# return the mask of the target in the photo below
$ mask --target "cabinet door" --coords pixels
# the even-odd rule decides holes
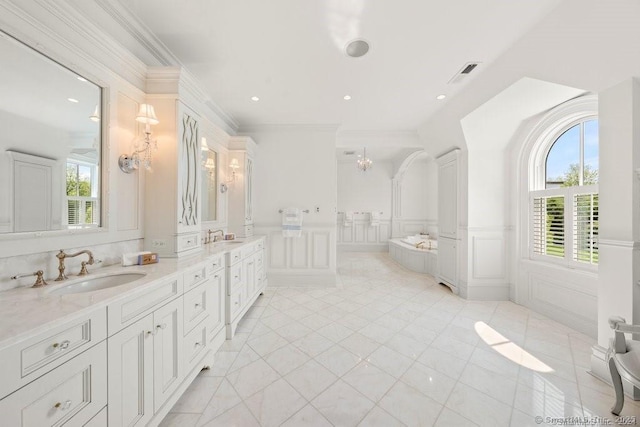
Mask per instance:
[[[452,285],[457,286],[457,249],[458,241],[451,239],[438,239],[438,272],[439,280]]]
[[[210,336],[212,337],[220,331],[225,326],[225,270],[223,269],[217,271],[210,277],[208,285],[212,295],[212,303],[209,308]]]
[[[458,195],[457,169],[457,159],[441,165],[439,169],[438,190],[438,203],[439,235],[444,237],[457,238],[458,213],[457,199]]]
[[[182,349],[183,331],[183,298],[179,298],[156,310],[153,314],[154,338],[154,363],[154,406],[156,413],[166,400],[178,386],[181,380],[183,366],[182,361],[183,353]]]
[[[251,255],[243,260],[243,267],[244,275],[248,298],[252,297],[256,291],[256,255]]]
[[[153,319],[151,314],[143,318],[114,335],[108,339],[108,412],[109,426],[125,426],[146,425],[153,415],[154,411],[152,395],[153,385]]]
[[[179,123],[180,130],[179,134],[178,167],[178,232],[199,231],[200,218],[199,217],[199,192],[200,178],[199,174],[200,166],[199,161],[200,155],[198,133],[198,122],[196,117],[187,109],[181,108]]]
[[[252,213],[253,203],[253,160],[248,156],[245,161],[245,175],[246,179],[245,186],[245,225],[253,224],[253,217]]]

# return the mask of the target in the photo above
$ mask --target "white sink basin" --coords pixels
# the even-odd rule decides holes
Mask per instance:
[[[147,273],[139,272],[130,272],[128,273],[117,273],[106,276],[88,277],[76,282],[51,289],[48,293],[56,295],[62,295],[89,292],[118,286],[126,284],[144,277]]]

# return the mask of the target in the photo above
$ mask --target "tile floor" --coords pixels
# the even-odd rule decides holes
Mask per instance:
[[[384,426],[540,426],[535,417],[574,417],[584,425],[597,425],[582,417],[603,417],[602,424],[614,419],[608,411],[614,400],[612,388],[588,374],[590,349],[595,340],[514,303],[466,301],[456,296],[429,276],[410,272],[397,265],[386,254],[342,253],[338,260],[339,283],[337,288],[269,288],[246,315],[232,341],[227,341],[216,356],[216,366],[202,372],[164,420],[161,426]],[[640,404],[626,399],[623,415],[640,417]]]

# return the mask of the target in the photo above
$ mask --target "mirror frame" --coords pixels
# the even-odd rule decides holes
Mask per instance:
[[[108,230],[109,224],[108,216],[110,201],[108,197],[110,158],[109,142],[110,102],[110,87],[103,82],[96,75],[85,68],[79,66],[68,58],[64,59],[56,59],[44,52],[46,48],[43,44],[34,42],[27,36],[22,38],[11,33],[4,29],[0,28],[2,36],[10,38],[30,49],[35,53],[64,68],[70,72],[87,80],[99,89],[101,118],[99,131],[100,139],[100,168],[99,173],[100,179],[98,193],[100,197],[100,221],[99,226],[74,229],[65,228],[61,229],[0,233],[0,242],[15,240],[23,240],[35,238],[52,237],[52,238],[65,236],[103,233]],[[23,253],[24,249],[17,252]],[[107,242],[95,242],[98,244]],[[0,257],[4,257],[1,252]]]

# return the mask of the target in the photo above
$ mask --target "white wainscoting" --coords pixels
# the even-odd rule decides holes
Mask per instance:
[[[339,213],[337,220],[337,243],[340,250],[347,251],[376,251],[384,252],[388,251],[388,240],[391,236],[391,222],[389,218],[380,218],[378,226],[371,226],[370,221],[369,212],[365,213],[354,213],[353,220],[349,226],[345,226],[344,221],[344,214]]]
[[[597,294],[598,278],[597,273],[576,270],[541,262],[521,260],[518,278],[518,297],[516,302],[534,310],[590,336],[595,337],[597,329]]]
[[[336,229],[334,224],[313,224],[303,225],[302,237],[294,238],[283,238],[280,224],[256,224],[253,231],[257,235],[266,235],[267,274],[270,286],[336,286]]]
[[[508,278],[508,262],[506,250],[506,242],[507,230],[503,227],[478,227],[466,229],[468,243],[467,253],[468,261],[468,271],[467,280],[460,281],[460,295],[471,300],[510,300],[510,286]]]

